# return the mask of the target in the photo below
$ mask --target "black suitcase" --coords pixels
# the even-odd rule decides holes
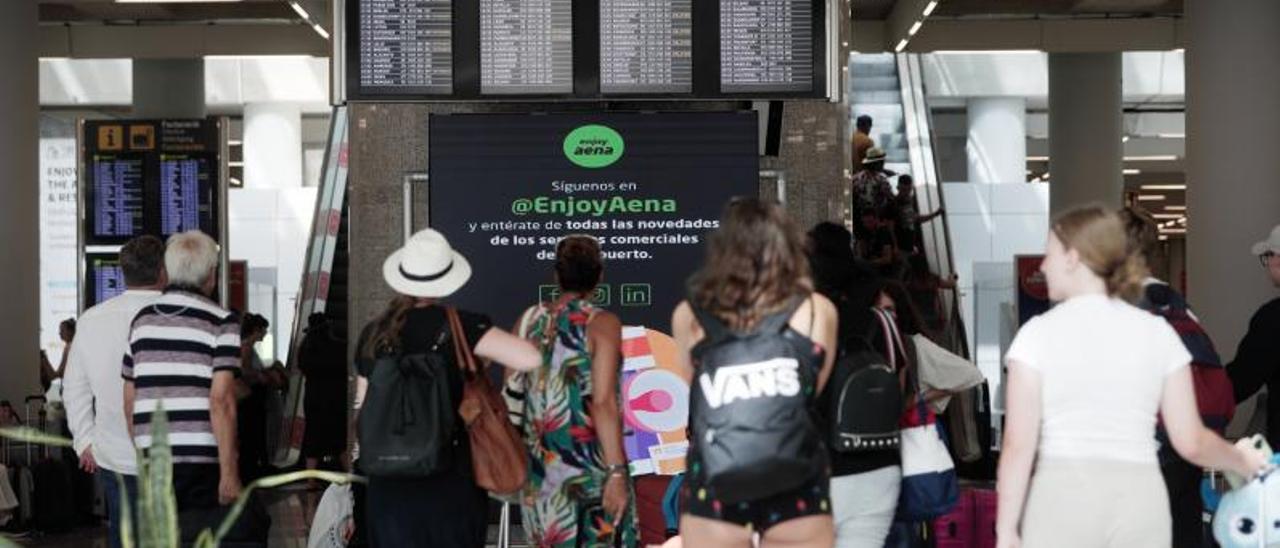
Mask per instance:
[[[74,502],[73,476],[75,469],[71,463],[54,457],[55,454],[47,444],[40,449],[41,457],[34,462],[31,467],[34,487],[32,515],[35,529],[47,533],[56,533],[70,531],[77,523],[76,506]],[[45,401],[44,396],[31,396],[26,399],[27,415],[27,423],[47,431]],[[33,404],[39,404],[38,419],[33,411]]]

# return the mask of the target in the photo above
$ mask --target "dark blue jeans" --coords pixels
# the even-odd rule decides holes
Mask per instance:
[[[99,468],[96,474],[98,480],[102,483],[105,500],[108,512],[109,528],[109,545],[113,548],[121,548],[122,544],[120,531],[121,509],[119,485],[113,472]],[[128,496],[128,506],[131,517],[132,526],[136,535],[137,525],[136,500],[138,493],[136,476],[128,475],[122,475]]]

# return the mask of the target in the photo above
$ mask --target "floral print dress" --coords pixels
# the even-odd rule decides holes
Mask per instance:
[[[607,469],[590,413],[591,393],[591,356],[587,344],[587,326],[596,311],[586,300],[574,300],[555,311],[541,305],[528,322],[527,336],[539,344],[543,354],[543,365],[538,369],[524,374],[525,393],[523,435],[530,457],[529,479],[522,497],[523,523],[532,545],[540,548],[599,547],[614,546],[618,539],[624,547],[636,546],[637,529],[631,503],[619,527],[615,528],[603,509],[602,496]]]

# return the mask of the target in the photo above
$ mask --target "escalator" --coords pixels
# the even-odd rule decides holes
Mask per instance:
[[[911,174],[914,180],[920,211],[925,214],[945,207],[935,155],[930,111],[925,103],[924,85],[919,54],[858,54],[851,57],[848,84],[851,119],[864,114],[873,117],[872,140],[886,152],[885,169],[896,174]],[[993,439],[989,386],[983,385],[954,397],[944,418],[951,435],[951,447],[958,472],[962,477],[984,480],[994,479],[994,460],[992,453],[999,434]],[[972,359],[969,342],[962,319],[960,293],[956,288],[940,288],[936,301],[941,305],[936,312],[942,320],[937,342],[955,354]],[[921,225],[923,249],[930,271],[941,280],[950,279],[956,272],[946,214]]]
[[[295,366],[309,317],[314,313],[324,313],[333,324],[336,333],[345,334],[348,324],[348,211],[347,202],[348,116],[346,107],[335,107],[332,112],[329,135],[313,221],[312,231],[304,260],[304,270],[295,312],[290,347],[287,354],[291,370],[278,442],[272,453],[272,465],[283,470],[298,465],[305,426],[303,407],[305,381]]]

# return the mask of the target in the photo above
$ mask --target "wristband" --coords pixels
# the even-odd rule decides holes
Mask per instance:
[[[617,465],[610,465],[607,469],[607,476],[621,476],[625,478],[629,472],[629,466],[626,464],[619,464]]]

